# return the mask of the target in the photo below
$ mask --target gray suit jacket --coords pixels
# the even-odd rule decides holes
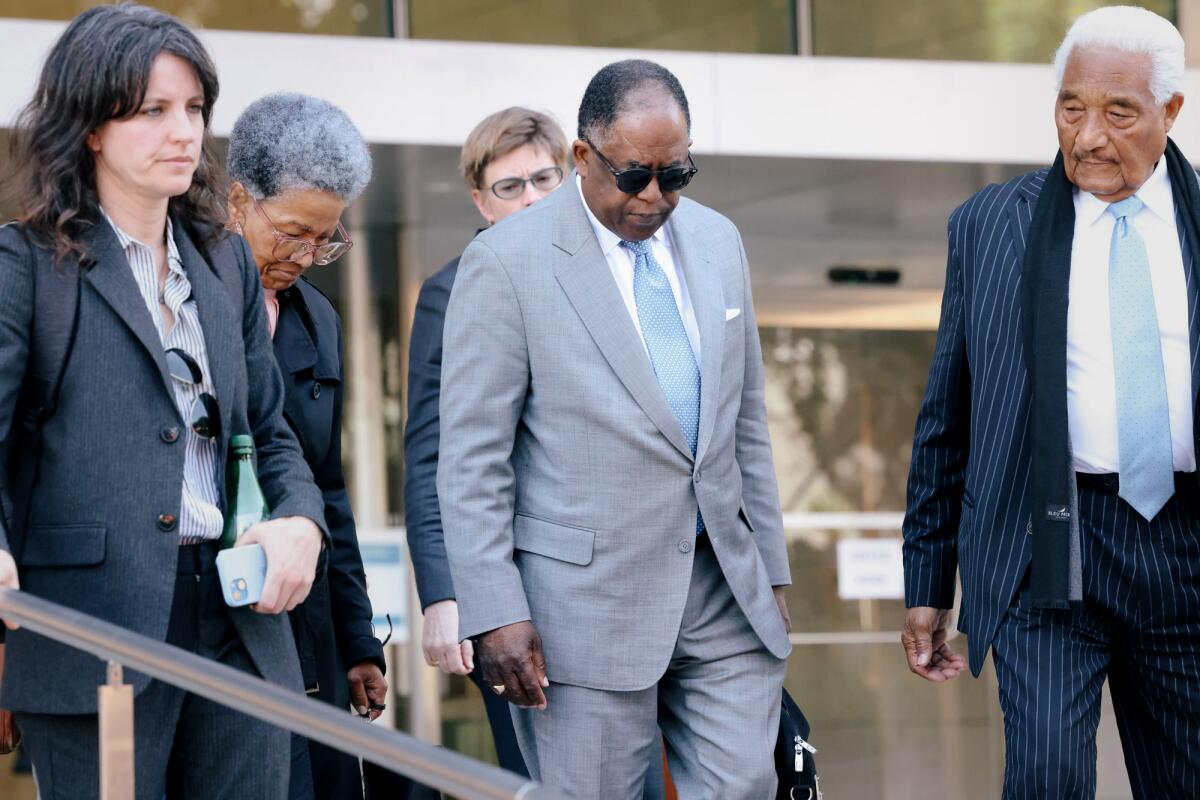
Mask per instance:
[[[28,526],[22,531],[0,531],[0,547],[16,554],[23,590],[162,641],[166,636],[174,590],[179,534],[160,525],[160,515],[180,515],[185,437],[171,438],[166,429],[185,427],[174,401],[162,344],[114,232],[102,221],[85,237],[96,263],[81,276],[77,332],[61,385],[58,409],[43,427],[43,457],[31,500]],[[250,433],[256,441],[258,477],[274,516],[305,515],[326,531],[322,501],[295,438],[282,416],[282,383],[268,336],[262,289],[249,249],[239,237],[212,264],[202,256],[176,219],[175,238],[197,304],[221,418],[218,462],[224,465],[230,434]],[[95,713],[98,687],[105,680],[105,664],[93,656],[21,629],[9,634],[1,705],[13,711],[61,714]],[[26,365],[33,309],[33,255],[15,226],[0,227],[0,432],[7,436]],[[274,682],[301,690],[298,662],[287,616],[263,616],[247,609],[230,610],[236,627],[262,676]],[[127,671],[127,680],[140,692],[149,682],[147,676]]]
[[[476,237],[463,255],[446,317],[441,406],[442,428],[438,489],[449,558],[460,609],[460,637],[470,637],[517,621],[532,620],[542,637],[550,680],[604,690],[639,690],[663,676],[676,643],[691,575],[698,504],[724,575],[760,640],[779,658],[791,648],[770,588],[791,582],[766,422],[761,355],[745,255],[735,226],[721,215],[684,198],[668,224],[701,331],[701,414],[697,455],[693,458],[603,256],[572,178],[548,198]]]

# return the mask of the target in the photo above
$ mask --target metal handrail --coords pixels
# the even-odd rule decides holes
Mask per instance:
[[[15,622],[39,634],[111,662],[115,662],[280,727],[367,760],[439,790],[469,800],[546,800],[563,796],[559,792],[518,775],[449,750],[439,748],[395,730],[372,726],[326,703],[299,694],[249,674],[98,619],[78,611],[20,591],[0,588],[0,618]]]

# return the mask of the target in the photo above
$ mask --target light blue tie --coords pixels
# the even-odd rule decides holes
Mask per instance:
[[[693,455],[697,450],[700,407],[701,376],[673,291],[663,270],[654,257],[650,241],[622,241],[621,245],[635,255],[633,286],[635,302],[642,334],[654,372],[668,403],[675,415]],[[696,526],[697,534],[705,530],[702,515],[698,511]]]
[[[697,448],[700,405],[700,372],[671,287],[663,270],[654,257],[650,241],[622,241],[620,245],[635,254],[633,289],[641,331],[655,374],[668,403],[676,416],[693,455]]]
[[[1174,493],[1172,440],[1160,335],[1145,243],[1130,220],[1145,206],[1135,195],[1109,206],[1108,211],[1116,218],[1111,241],[1109,272],[1110,321],[1113,344],[1119,453],[1119,493],[1145,520],[1153,519]]]

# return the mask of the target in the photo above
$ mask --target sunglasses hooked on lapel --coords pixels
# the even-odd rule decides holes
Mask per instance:
[[[219,408],[214,396],[207,392],[201,392],[193,402],[189,416],[188,424],[199,437],[210,442],[220,437],[221,430]],[[166,350],[166,360],[170,376],[188,386],[198,386],[203,383],[203,372],[194,358],[178,347]]]

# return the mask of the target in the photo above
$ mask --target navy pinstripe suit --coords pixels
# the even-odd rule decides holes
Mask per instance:
[[[1084,604],[1068,612],[1026,609],[1020,598],[1030,561],[1030,385],[1022,353],[1020,286],[1023,259],[1034,208],[1049,170],[1039,170],[981,190],[953,213],[948,224],[948,267],[938,337],[924,401],[917,421],[904,526],[907,605],[952,608],[957,568],[963,591],[959,628],[969,637],[969,665],[978,676],[989,647],[993,649],[1006,725],[1005,797],[1092,797],[1095,792],[1095,737],[1103,681],[1109,677],[1135,796],[1200,798],[1200,492],[1189,482],[1149,524],[1114,494],[1080,488]],[[1187,283],[1193,399],[1200,387],[1200,321],[1195,264],[1179,224]]]

